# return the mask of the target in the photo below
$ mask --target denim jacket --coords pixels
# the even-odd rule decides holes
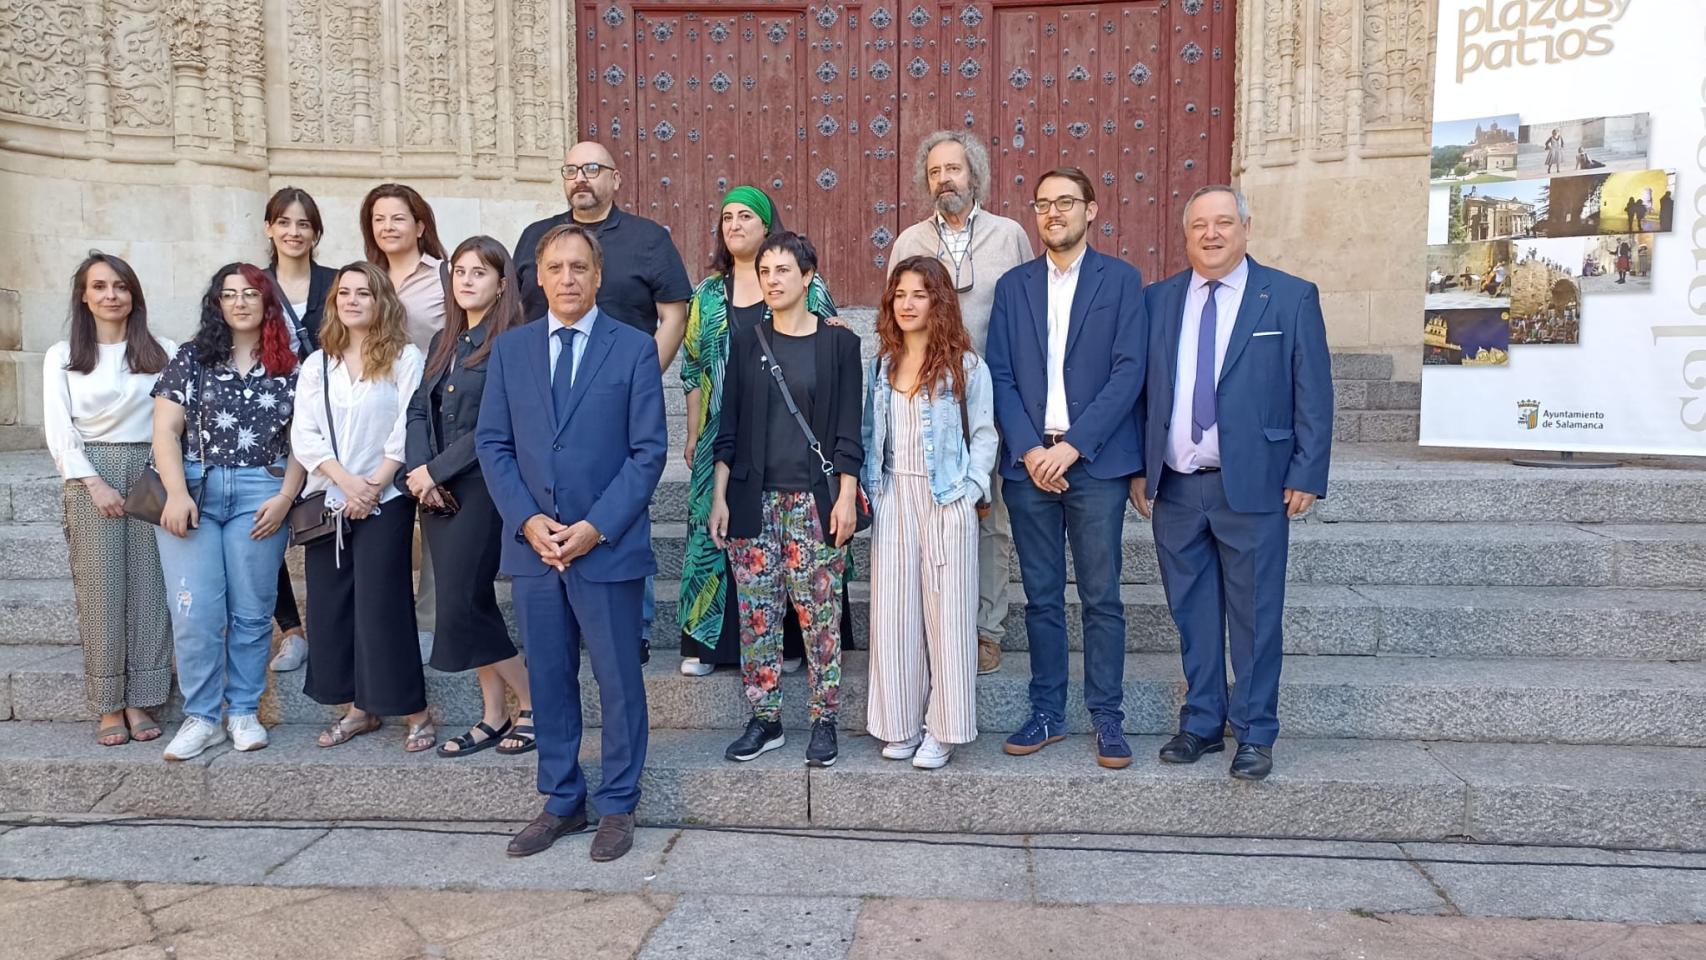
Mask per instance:
[[[958,403],[951,390],[941,396],[929,395],[923,409],[927,470],[932,496],[938,505],[948,505],[968,496],[988,500],[999,442],[994,420],[992,381],[987,367],[974,352],[964,354],[967,408],[971,439],[968,449]],[[872,360],[866,387],[862,432],[865,457],[860,480],[868,496],[874,498],[882,490],[888,453],[891,390],[888,363],[880,357]]]

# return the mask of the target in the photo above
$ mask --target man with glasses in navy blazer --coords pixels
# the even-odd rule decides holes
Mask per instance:
[[[993,378],[996,420],[1004,444],[998,460],[1026,597],[1025,614],[1032,674],[1029,690],[1032,717],[1003,744],[1008,755],[1028,755],[1064,738],[1069,663],[1065,614],[1066,550],[1070,542],[1081,606],[1085,703],[1091,716],[1097,763],[1110,769],[1127,767],[1133,755],[1123,733],[1125,622],[1120,586],[1124,507],[1134,476],[1143,469],[1142,430],[1136,407],[1143,383],[1148,332],[1139,270],[1122,260],[1099,253],[1088,242],[1088,227],[1098,214],[1093,183],[1080,169],[1067,167],[1047,172],[1037,182],[1032,205],[1046,254],[1007,271],[996,285],[986,357]]]
[[[526,648],[537,738],[539,791],[547,796],[544,811],[510,841],[510,856],[536,855],[567,833],[586,829],[588,788],[578,760],[582,729],[579,663],[583,643],[600,690],[602,782],[591,794],[601,820],[589,852],[594,861],[614,860],[630,850],[648,740],[648,725],[640,643],[644,578],[655,572],[648,507],[667,456],[667,433],[657,349],[652,337],[605,314],[594,305],[604,259],[597,238],[581,224],[558,224],[537,243],[538,283],[549,301],[545,315],[496,339],[491,350],[475,443],[488,488],[503,520],[501,571],[511,575],[514,607]]]
[[[1132,492],[1133,504],[1152,524],[1167,601],[1180,634],[1187,693],[1177,732],[1159,751],[1162,762],[1189,763],[1224,749],[1224,730],[1229,724],[1238,745],[1229,772],[1241,780],[1263,780],[1272,769],[1282,653],[1282,622],[1290,520],[1301,518],[1327,489],[1334,405],[1329,353],[1317,286],[1256,262],[1246,254],[1250,217],[1246,200],[1229,186],[1211,184],[1196,191],[1185,206],[1184,229],[1190,268],[1151,286],[1144,293],[1151,321],[1145,406],[1146,484]],[[1228,643],[1235,679],[1229,695],[1225,668]]]

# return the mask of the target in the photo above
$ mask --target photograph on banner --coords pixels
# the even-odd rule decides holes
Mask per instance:
[[[1433,129],[1430,178],[1435,183],[1477,183],[1507,180],[1515,177],[1518,163],[1518,115],[1510,115],[1435,122]]]
[[[1510,303],[1510,268],[1513,261],[1513,244],[1509,239],[1483,242],[1432,245],[1428,249],[1428,271],[1425,310],[1507,307]]]
[[[1509,311],[1501,308],[1482,308],[1433,311],[1425,312],[1423,365],[1502,366],[1508,363],[1511,340]]]
[[[1520,255],[1513,271],[1509,319],[1509,345],[1574,344],[1579,343],[1582,306],[1578,275],[1581,240],[1523,240],[1518,243]]]
[[[1519,126],[1516,174],[1526,177],[1620,171],[1636,171],[1648,168],[1649,114],[1638,114],[1546,122],[1526,122]]]
[[[1653,246],[1656,239],[1651,235],[1625,234],[1589,237],[1584,240],[1580,284],[1583,295],[1596,296],[1603,294],[1644,293],[1652,289]]]
[[[1549,237],[1577,237],[1629,233],[1670,233],[1673,227],[1675,200],[1675,171],[1653,170],[1552,178],[1548,183],[1537,234]]]
[[[1546,208],[1549,179],[1536,179],[1434,187],[1428,227],[1428,244],[1471,242],[1539,236],[1536,225]],[[1445,194],[1441,203],[1439,194]]]

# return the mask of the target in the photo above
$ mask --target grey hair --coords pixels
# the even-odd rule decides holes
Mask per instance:
[[[1250,212],[1247,199],[1242,193],[1229,185],[1221,184],[1209,184],[1199,188],[1191,194],[1185,205],[1182,215],[1182,225],[1185,229],[1189,229],[1189,210],[1196,200],[1205,195],[1216,193],[1227,193],[1233,196],[1240,221],[1247,225],[1250,220]]]
[[[915,161],[915,183],[928,194],[927,158],[931,150],[945,142],[955,142],[963,147],[970,175],[970,185],[973,201],[982,204],[989,196],[991,173],[988,152],[976,137],[966,132],[954,130],[938,130],[925,137],[917,150]]]

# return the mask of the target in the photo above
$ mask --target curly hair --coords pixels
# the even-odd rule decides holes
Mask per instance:
[[[929,152],[946,141],[958,143],[964,151],[970,179],[970,186],[973,202],[983,203],[989,198],[991,183],[991,169],[987,150],[976,137],[963,131],[949,130],[940,130],[927,135],[920,144],[915,157],[914,178],[916,185],[930,195],[927,171]]]
[[[299,359],[291,348],[278,292],[270,277],[260,268],[250,263],[234,262],[225,265],[215,272],[202,299],[200,324],[191,342],[197,362],[208,368],[228,363],[233,348],[233,337],[220,300],[226,278],[240,273],[245,283],[259,292],[263,311],[257,355],[269,376],[283,376],[295,370]]]
[[[406,328],[406,311],[383,268],[366,261],[355,261],[341,268],[326,303],[320,334],[322,349],[328,358],[338,360],[350,345],[351,337],[337,310],[338,290],[347,274],[361,273],[373,295],[373,317],[362,345],[363,380],[371,381],[390,377],[394,363],[410,343]]]
[[[964,325],[957,294],[947,270],[935,256],[908,257],[894,266],[878,309],[876,330],[879,340],[878,355],[889,363],[891,385],[900,360],[905,354],[904,334],[895,315],[894,298],[902,278],[909,273],[919,277],[930,300],[927,322],[928,344],[914,391],[923,387],[932,392],[946,386],[961,404],[965,399],[965,379],[963,375],[963,357],[971,348],[970,336]]]

